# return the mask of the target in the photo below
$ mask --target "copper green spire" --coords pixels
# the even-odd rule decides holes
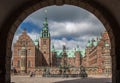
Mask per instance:
[[[45,25],[47,29],[48,28],[48,24],[47,17],[47,10],[45,10],[45,19],[43,25],[44,27]]]
[[[50,37],[49,28],[48,30],[48,25],[47,14],[46,15],[47,11],[46,9],[45,12],[46,16],[45,14],[45,19],[43,23],[42,31],[40,35],[42,38],[49,38]]]

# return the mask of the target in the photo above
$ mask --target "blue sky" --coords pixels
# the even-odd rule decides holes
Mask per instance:
[[[45,18],[45,12],[43,11],[47,10],[47,15],[49,27],[50,35],[51,33],[51,39],[52,37],[51,43],[54,44],[55,48],[57,49],[61,49],[63,44],[64,44],[70,49],[75,48],[78,44],[80,48],[83,49],[85,48],[87,43],[89,39],[95,38],[101,35],[105,30],[104,26],[103,25],[94,15],[87,11],[81,8],[75,6],[69,5],[57,6],[53,5],[55,6],[49,6],[41,9],[31,14],[21,23],[16,32],[13,41],[14,44],[18,38],[18,37],[22,32],[25,27],[27,31],[29,36],[34,40],[37,38],[39,38],[40,33],[43,26],[44,16]]]

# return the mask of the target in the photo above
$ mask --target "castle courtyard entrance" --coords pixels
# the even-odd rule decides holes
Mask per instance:
[[[3,24],[1,20],[0,31],[0,45],[1,43],[0,50],[0,81],[4,83],[10,83],[11,80],[10,79],[11,59],[12,55],[11,48],[12,42],[14,35],[15,32],[20,23],[30,14],[35,11],[41,8],[52,5],[61,5],[59,6],[66,4],[73,5],[84,8],[92,13],[102,22],[106,29],[109,35],[111,43],[111,48],[112,66],[112,76],[113,74],[112,81],[114,83],[119,83],[120,81],[119,77],[120,75],[120,59],[119,61],[120,55],[120,37],[119,39],[120,31],[120,18],[116,18],[117,14],[113,14],[112,15],[113,11],[108,11],[110,10],[106,8],[109,7],[110,3],[108,0],[108,3],[107,3],[107,0],[105,3],[107,4],[108,4],[105,8],[105,4],[104,5],[100,5],[105,2],[104,1],[104,0],[99,1],[97,2],[98,1],[80,0],[36,0],[34,1],[30,0],[27,2],[20,2],[19,5],[14,5],[14,7],[12,5],[10,6],[16,9],[10,10],[9,10],[10,12],[6,14],[5,19],[4,16],[5,15],[3,12],[1,13],[3,18],[4,19]],[[112,6],[116,7],[115,4],[120,5],[120,2],[116,0],[115,0],[116,2],[112,1],[114,2]],[[9,2],[1,2],[3,3],[7,3],[8,6],[9,4]],[[10,8],[5,8],[4,10],[1,11],[6,11],[5,9],[8,9]],[[14,2],[15,4],[18,2]],[[2,8],[1,5],[0,8]],[[117,12],[117,7],[116,9]],[[110,9],[113,10],[115,9]],[[11,1],[10,3],[12,3]],[[119,8],[118,9],[119,11]]]

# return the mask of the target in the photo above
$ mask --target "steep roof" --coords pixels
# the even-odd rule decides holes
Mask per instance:
[[[75,57],[75,50],[66,50],[67,56],[68,58],[72,58]],[[62,56],[63,50],[56,50],[57,56],[59,58],[63,57]]]
[[[75,50],[66,50],[67,56],[69,58],[74,58],[75,56],[75,52],[78,52]],[[57,55],[57,58],[61,58],[62,56],[63,50],[57,50],[55,51]],[[85,55],[85,50],[80,50],[82,51],[79,51],[81,56],[84,57]]]

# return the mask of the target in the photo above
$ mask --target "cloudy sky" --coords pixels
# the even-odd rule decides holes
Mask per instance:
[[[22,32],[24,28],[26,28],[29,36],[34,40],[37,38],[39,38],[41,30],[43,26],[43,23],[45,15],[46,15],[44,11],[47,9],[47,15],[49,26],[49,30],[52,38],[51,43],[54,44],[55,48],[57,49],[61,49],[64,44],[65,44],[68,49],[74,49],[78,44],[80,48],[83,49],[85,48],[87,43],[89,39],[95,38],[100,36],[105,30],[104,26],[102,24],[94,15],[87,11],[81,8],[74,6],[69,5],[65,5],[63,6],[49,6],[41,9],[35,12],[30,15],[21,23],[16,32],[14,38],[13,43],[15,43],[18,38],[18,37]]]

